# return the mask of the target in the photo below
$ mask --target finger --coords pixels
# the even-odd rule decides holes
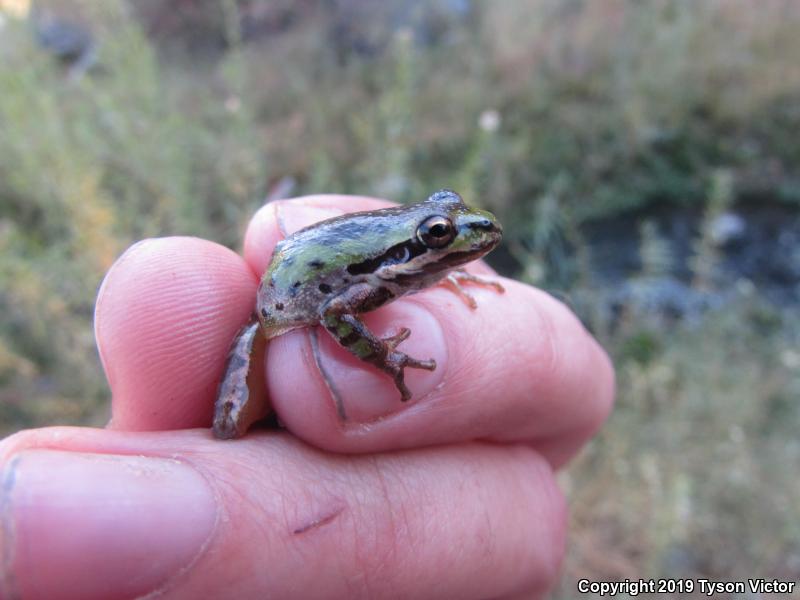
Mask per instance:
[[[95,312],[95,333],[101,358],[112,392],[112,427],[131,430],[170,429],[203,426],[210,424],[217,384],[232,337],[253,309],[257,279],[240,257],[223,246],[195,238],[164,238],[146,240],[131,247],[110,269],[99,292]]]
[[[506,294],[472,285],[469,291],[478,298],[478,309],[472,310],[443,285],[397,301],[363,317],[371,330],[381,338],[394,334],[403,326],[413,332],[399,349],[415,358],[436,360],[435,372],[406,369],[406,380],[413,393],[412,403],[402,403],[391,379],[343,349],[324,330],[293,332],[272,340],[268,352],[267,377],[272,403],[289,430],[319,447],[344,452],[370,452],[476,439],[532,443],[557,466],[569,459],[601,425],[612,407],[615,375],[607,355],[565,305],[542,292],[510,280],[503,280]],[[375,209],[385,203],[361,198],[352,204],[339,197],[317,197],[272,204],[255,215],[246,235],[245,258],[254,270],[263,268],[263,257],[277,238],[320,218],[328,218],[348,209]]]
[[[367,457],[325,455],[284,434],[257,434],[235,442],[216,442],[204,431],[138,433],[62,428],[21,433],[0,444],[0,517],[3,527],[0,567],[3,597],[39,598],[192,597],[353,598],[445,598],[529,597],[549,589],[556,576],[564,545],[565,506],[548,464],[529,448],[471,444]]]

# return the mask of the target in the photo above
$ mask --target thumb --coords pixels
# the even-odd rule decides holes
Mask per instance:
[[[3,598],[108,599],[156,595],[172,598],[214,597],[331,598],[371,597],[466,598],[502,597],[541,592],[554,583],[564,539],[564,505],[548,463],[529,448],[479,444],[466,444],[371,456],[335,456],[316,451],[284,433],[259,434],[233,442],[213,441],[207,431],[141,433],[61,428],[18,434],[0,444],[0,521],[1,525],[0,594]]]

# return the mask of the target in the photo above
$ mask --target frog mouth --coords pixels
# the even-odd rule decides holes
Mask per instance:
[[[477,242],[472,244],[468,249],[455,252],[451,252],[441,257],[436,261],[425,266],[422,270],[426,272],[440,271],[455,267],[478,259],[493,249],[501,241],[501,235],[496,235],[488,236]]]

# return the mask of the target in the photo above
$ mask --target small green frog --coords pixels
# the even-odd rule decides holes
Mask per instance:
[[[224,439],[242,436],[251,423],[267,415],[266,390],[262,366],[267,340],[297,328],[321,324],[340,345],[362,360],[375,366],[392,377],[403,401],[410,400],[411,393],[404,383],[405,367],[435,370],[434,360],[418,360],[396,349],[411,334],[409,329],[402,327],[396,335],[382,339],[374,335],[356,315],[375,309],[400,297],[445,281],[474,309],[477,303],[460,284],[466,281],[491,286],[499,292],[504,291],[500,284],[455,269],[488,253],[500,242],[503,229],[491,213],[466,206],[458,193],[442,189],[418,204],[349,214],[323,221],[300,230],[278,243],[258,289],[256,316],[236,334],[216,399],[213,429],[215,437]]]

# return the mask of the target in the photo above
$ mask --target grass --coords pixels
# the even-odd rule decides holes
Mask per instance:
[[[570,498],[573,534],[562,584],[557,597],[571,598],[578,579],[614,580],[667,577],[733,580],[757,576],[793,580],[800,565],[800,524],[797,509],[800,504],[800,485],[793,473],[800,451],[795,432],[800,424],[800,377],[798,345],[800,322],[795,311],[782,313],[761,304],[756,298],[744,296],[723,312],[710,315],[698,326],[683,325],[670,332],[651,330],[641,323],[632,323],[606,343],[616,357],[619,391],[617,406],[605,429],[563,478]]]
[[[328,5],[304,3],[285,28],[247,42],[235,24],[246,6],[224,0],[192,16],[193,30],[220,42],[199,61],[190,61],[186,45],[198,42],[173,21],[169,36],[147,33],[126,2],[73,0],[68,5],[93,24],[102,68],[98,73],[74,80],[34,43],[25,23],[7,18],[0,40],[0,434],[53,423],[103,424],[109,396],[96,358],[91,323],[94,296],[105,270],[129,244],[145,236],[196,234],[237,248],[245,223],[276,180],[289,175],[297,182],[295,193],[350,192],[410,201],[446,185],[500,214],[517,277],[573,293],[592,291],[591,249],[584,239],[584,226],[598,219],[669,205],[695,206],[710,219],[738,201],[800,204],[800,130],[799,6],[790,0],[748,3],[615,0],[597,4],[548,0],[476,4],[468,18],[442,14],[433,27],[418,16],[387,26],[397,2],[379,3],[346,36],[341,29],[342,15]],[[563,478],[572,504],[573,534],[559,597],[573,597],[576,579],[704,575],[728,579],[751,576],[789,578],[800,570],[799,487],[792,465],[799,464],[800,326],[797,315],[765,304],[755,289],[699,321],[672,326],[632,313],[615,328],[596,304],[586,310],[587,319],[616,359],[620,401],[608,425]],[[643,276],[670,270],[670,255],[651,223],[641,225]],[[713,289],[716,249],[703,231],[693,247],[696,289]],[[141,14],[158,14],[159,2],[135,4]]]

